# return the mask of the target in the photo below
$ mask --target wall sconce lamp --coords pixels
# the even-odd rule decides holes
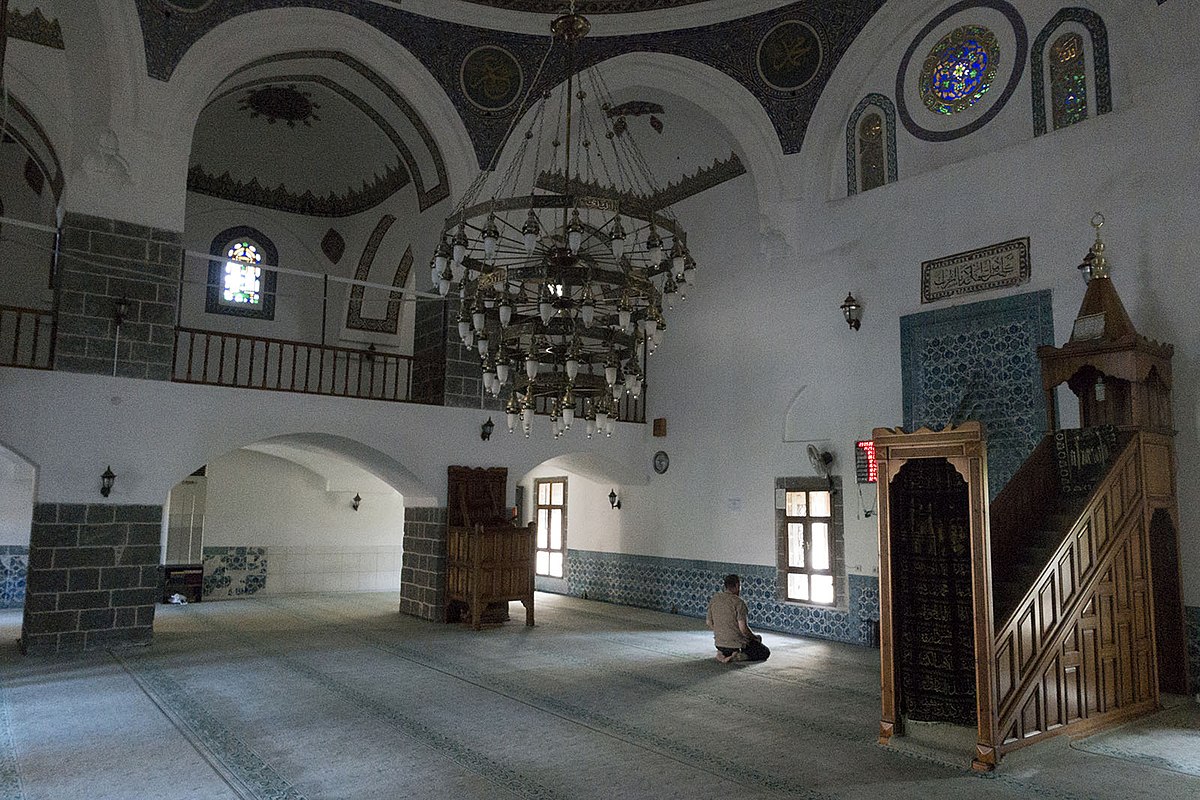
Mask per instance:
[[[101,485],[100,492],[102,496],[106,498],[110,496],[115,480],[116,476],[111,469],[111,466],[107,466],[101,477]]]
[[[360,495],[357,492],[351,501],[351,508],[355,511],[359,510],[362,499]]]
[[[128,301],[124,296],[114,301],[113,310],[113,317],[117,327],[121,326],[129,311],[129,305]]]
[[[840,307],[844,317],[849,326],[854,330],[859,330],[861,324],[862,312],[862,306],[852,293],[848,293],[847,297]]]
[[[621,508],[621,502],[618,497],[614,490],[610,490],[608,497],[610,504],[611,508],[615,510]]]
[[[488,441],[493,433],[495,426],[490,416],[481,426],[480,432],[481,440]]]

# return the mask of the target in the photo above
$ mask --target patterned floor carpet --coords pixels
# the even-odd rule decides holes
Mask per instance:
[[[992,775],[975,775],[963,757],[880,747],[875,740],[878,712],[878,651],[767,633],[772,659],[762,664],[721,665],[714,661],[710,634],[694,619],[549,595],[537,596],[538,626],[528,630],[516,620],[478,632],[401,617],[394,594],[297,596],[159,607],[152,647],[58,659],[22,659],[11,644],[0,647],[0,799],[61,800],[68,798],[236,798],[262,800],[423,798],[557,800],[632,798],[880,798],[1194,798],[1200,796],[1200,779],[1121,757],[1053,745],[1016,752]],[[0,637],[11,643],[20,628],[19,611],[0,615]]]
[[[1170,698],[1174,705],[1152,715],[1132,721],[1115,729],[1074,742],[1073,747],[1088,752],[1178,772],[1200,778],[1200,704],[1184,698]]]

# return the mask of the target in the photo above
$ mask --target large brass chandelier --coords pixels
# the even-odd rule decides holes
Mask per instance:
[[[506,408],[509,433],[520,427],[528,437],[536,414],[549,414],[555,438],[583,419],[587,437],[612,434],[615,420],[634,420],[645,385],[646,359],[662,340],[666,327],[664,313],[695,279],[695,263],[687,249],[685,232],[661,202],[646,161],[621,117],[609,116],[615,106],[596,68],[576,73],[576,44],[591,28],[571,4],[571,11],[553,20],[551,45],[489,169],[482,172],[449,216],[431,265],[433,283],[443,297],[456,290],[461,306],[456,328],[465,346],[479,352],[485,390],[497,398],[507,393]],[[566,50],[566,89],[552,93],[540,79],[555,50]],[[518,118],[530,120],[522,138],[511,142]],[[500,153],[512,149],[511,160],[503,171],[496,168]]]

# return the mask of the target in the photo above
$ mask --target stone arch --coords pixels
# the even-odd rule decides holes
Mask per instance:
[[[760,215],[764,220],[778,217],[778,200],[783,196],[785,183],[781,174],[783,153],[777,134],[764,108],[748,90],[734,79],[707,65],[686,57],[664,53],[635,52],[612,56],[591,67],[600,70],[607,88],[614,93],[629,88],[645,88],[675,96],[691,103],[710,115],[719,123],[728,139],[736,145],[739,158],[755,183]],[[513,132],[497,160],[500,165],[505,164],[519,143],[516,133],[522,130],[535,111],[531,108],[513,127]]]

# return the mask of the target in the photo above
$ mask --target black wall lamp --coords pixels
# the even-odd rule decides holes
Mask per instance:
[[[621,509],[621,502],[614,490],[610,490],[608,497],[612,509]]]
[[[355,511],[359,510],[361,503],[362,499],[360,495],[356,493],[351,502],[351,508]]]
[[[113,312],[114,322],[118,328],[122,325],[129,311],[129,305],[128,301],[124,296],[114,301]]]
[[[100,492],[102,496],[106,498],[110,496],[115,480],[116,476],[111,469],[111,466],[107,466],[101,477],[101,485]]]
[[[493,421],[490,417],[481,426],[480,433],[482,441],[488,441],[493,433],[495,426]]]
[[[854,297],[852,293],[848,293],[847,297],[840,307],[844,317],[849,326],[856,331],[860,329],[862,314],[863,309],[861,303]]]

